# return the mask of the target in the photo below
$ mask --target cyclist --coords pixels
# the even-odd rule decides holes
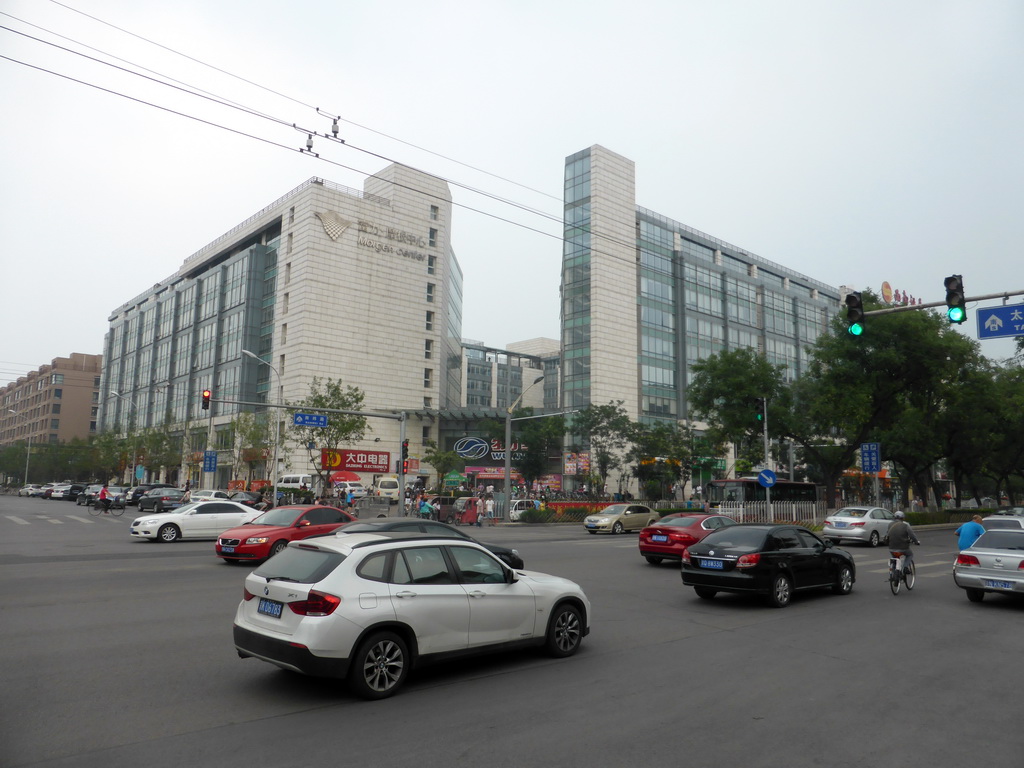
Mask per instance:
[[[104,483],[100,491],[96,502],[102,506],[104,514],[108,514],[111,504],[111,498],[106,483]]]
[[[903,511],[896,511],[894,520],[887,530],[886,538],[892,557],[898,557],[900,553],[905,555],[904,570],[913,563],[913,555],[911,549],[911,542],[917,545],[921,544],[909,524],[905,520]]]

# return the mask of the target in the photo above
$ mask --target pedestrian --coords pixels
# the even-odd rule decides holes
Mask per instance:
[[[489,496],[487,499],[485,504],[486,516],[488,520],[491,525],[495,525],[496,521],[494,517],[494,509],[495,505],[493,497]]]
[[[972,546],[985,531],[982,522],[981,515],[975,514],[970,521],[964,523],[954,531],[954,535],[958,535],[958,548],[962,551]]]
[[[354,503],[354,494],[353,490],[349,489],[347,493],[346,499],[346,503],[347,507],[351,508]]]
[[[187,504],[191,502],[191,489],[189,485],[190,484],[186,484],[185,491],[182,497],[181,501],[182,505]]]

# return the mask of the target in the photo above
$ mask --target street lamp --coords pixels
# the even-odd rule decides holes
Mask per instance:
[[[136,479],[142,478],[136,478],[137,468],[137,446],[138,436],[137,431],[133,435],[133,453],[132,476],[129,485],[132,486]],[[138,407],[134,400],[115,391],[111,390],[108,395],[117,397],[129,403],[134,409],[135,418],[138,419]]]
[[[523,398],[534,386],[543,380],[546,377],[542,374],[535,379],[506,410],[505,427],[505,455],[504,476],[505,492],[508,508],[511,508],[512,495],[511,492],[511,436],[512,414]]]
[[[274,422],[274,442],[273,467],[273,503],[275,507],[278,502],[278,446],[280,433],[279,414],[275,412],[273,420]],[[251,351],[242,348],[242,354],[255,360],[259,363],[267,366],[274,372],[277,377],[278,383],[278,406],[282,408],[283,387],[280,373],[274,366]]]
[[[28,485],[28,480],[29,462],[31,447],[31,429],[26,415],[12,409],[8,409],[10,413],[20,416],[24,419],[26,424],[29,428],[27,437],[26,456],[24,475],[24,485]]]

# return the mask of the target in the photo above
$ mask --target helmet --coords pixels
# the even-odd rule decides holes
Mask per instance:
[[[894,515],[896,519],[903,519],[905,516],[903,512],[901,511],[896,511]]]

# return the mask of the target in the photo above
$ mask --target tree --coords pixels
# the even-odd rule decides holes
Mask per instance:
[[[548,471],[551,456],[560,456],[565,430],[565,418],[561,415],[524,420],[513,424],[519,435],[513,440],[519,444],[519,450],[513,453],[513,464],[523,477],[528,488]],[[533,408],[524,408],[516,411],[512,418],[519,418],[532,415]],[[506,446],[506,450],[511,450],[511,446]]]
[[[634,423],[632,433],[632,446],[627,457],[632,463],[632,473],[638,478],[647,498],[655,499],[668,498],[671,483],[689,478],[691,459],[691,439],[690,430],[675,424],[646,425],[641,423]]]
[[[600,487],[604,487],[610,472],[621,467],[624,454],[630,440],[632,424],[623,405],[623,399],[599,406],[591,405],[571,416],[571,432],[580,442],[573,447],[578,452],[589,450],[592,475],[597,477]]]
[[[363,439],[367,428],[365,416],[352,414],[328,413],[328,427],[292,426],[290,432],[293,440],[307,449],[310,463],[315,467],[322,487],[326,487],[328,483],[327,471],[320,464],[320,450],[338,451],[341,447]],[[288,405],[303,410],[315,411],[322,409],[357,411],[362,409],[364,394],[360,389],[329,378],[314,377],[310,385],[310,395],[298,403]]]
[[[437,489],[441,490],[444,477],[453,471],[463,471],[466,462],[454,451],[440,451],[436,442],[427,439],[424,443],[426,449],[423,457],[425,461],[433,467],[438,476]]]
[[[272,419],[265,413],[257,414],[250,412],[241,412],[232,421],[233,432],[235,437],[232,451],[233,473],[236,478],[243,478],[247,484],[256,479],[269,479],[270,475],[268,469],[274,446]]]

